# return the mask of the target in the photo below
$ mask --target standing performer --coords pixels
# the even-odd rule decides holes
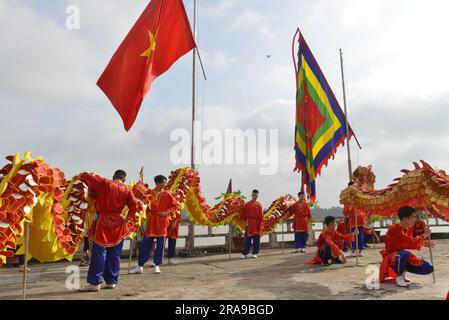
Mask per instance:
[[[157,175],[154,180],[156,186],[151,195],[151,199],[147,211],[147,227],[140,247],[138,261],[138,266],[131,270],[129,274],[142,274],[144,265],[148,260],[154,242],[156,239],[156,248],[153,257],[154,273],[161,274],[160,267],[162,263],[165,238],[167,235],[167,231],[171,214],[176,214],[179,209],[179,203],[171,193],[165,189],[167,178],[161,175]]]
[[[246,228],[244,246],[241,258],[246,259],[250,251],[251,242],[253,246],[252,254],[254,258],[258,257],[260,246],[260,238],[262,235],[261,229],[263,220],[263,208],[261,204],[257,201],[259,194],[259,190],[253,190],[251,197],[253,199],[246,203],[243,208],[242,217],[246,222]]]
[[[307,244],[307,236],[309,228],[309,223],[312,218],[310,208],[308,204],[305,199],[305,196],[303,192],[299,192],[298,195],[299,199],[288,209],[288,216],[294,218],[295,242],[295,250],[291,253],[299,253],[297,252],[306,253],[305,249]]]
[[[336,224],[335,217],[331,216],[327,216],[324,220],[325,229],[321,232],[319,237],[317,241],[317,252],[315,257],[311,260],[306,263],[309,264],[321,264],[327,266],[334,263],[337,264],[343,264],[347,262],[346,257],[342,249],[344,241],[350,241],[353,236],[355,236],[358,231],[356,228],[353,233],[343,234],[339,233],[336,229]]]
[[[168,265],[175,265],[177,264],[174,259],[176,246],[176,242],[178,237],[179,230],[179,226],[181,221],[181,214],[176,214],[176,216],[172,218],[171,222],[168,227],[167,231],[168,243],[168,250],[167,254],[168,260]]]
[[[383,283],[387,277],[396,278],[396,284],[401,287],[407,287],[409,281],[406,277],[406,271],[416,274],[425,275],[434,272],[434,267],[428,262],[416,256],[407,250],[420,250],[423,246],[430,247],[434,247],[434,241],[425,240],[431,233],[430,229],[426,227],[424,234],[413,238],[409,231],[414,225],[416,220],[414,207],[404,206],[398,209],[398,216],[401,221],[390,226],[385,236],[385,249],[380,252],[383,259],[380,266],[379,281]]]
[[[79,179],[87,185],[96,195],[96,200],[95,205],[98,216],[94,229],[92,250],[87,279],[88,285],[80,291],[95,292],[100,290],[100,284],[105,280],[107,289],[112,289],[116,287],[120,270],[120,254],[122,250],[123,240],[126,236],[128,232],[126,221],[121,216],[122,211],[126,205],[129,209],[127,219],[134,216],[138,209],[137,201],[132,192],[124,183],[126,179],[126,172],[122,170],[117,170],[111,180],[85,173],[79,174]]]
[[[348,256],[349,258],[357,256],[355,250],[358,250],[358,256],[361,257],[363,256],[362,252],[364,245],[364,228],[366,219],[366,215],[363,211],[355,209],[350,209],[344,208],[344,215],[349,218],[350,231],[353,232],[358,228],[358,244],[354,239],[352,242],[352,249]]]

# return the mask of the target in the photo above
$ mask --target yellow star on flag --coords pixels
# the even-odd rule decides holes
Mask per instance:
[[[155,51],[156,43],[154,36],[154,35],[150,30],[149,32],[148,30],[149,36],[150,45],[148,49],[139,56],[143,57],[147,57],[147,65],[149,62],[150,58],[153,51]]]

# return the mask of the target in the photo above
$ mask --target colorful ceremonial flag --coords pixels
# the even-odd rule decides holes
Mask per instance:
[[[295,133],[295,151],[296,163],[295,170],[302,173],[301,191],[306,185],[306,192],[312,201],[316,199],[316,193],[315,182],[316,178],[321,172],[323,165],[327,165],[329,159],[334,156],[338,147],[343,144],[347,134],[345,120],[345,116],[326,79],[302,35],[299,31],[299,45],[297,67],[296,71],[297,75],[296,118]],[[351,128],[349,132],[350,137],[354,134]]]
[[[142,102],[148,92],[153,81],[170,68],[175,61],[196,47],[192,32],[182,0],[152,0],[146,8],[116,52],[96,84],[102,89],[122,118],[126,131],[130,130],[136,118]]]

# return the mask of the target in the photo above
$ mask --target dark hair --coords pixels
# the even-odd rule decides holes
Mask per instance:
[[[116,170],[113,176],[113,180],[115,180],[119,179],[123,181],[127,180],[126,179],[126,172],[123,170]]]
[[[154,177],[154,181],[156,184],[161,183],[163,183],[165,179],[166,180],[168,179],[164,176],[162,175],[158,175]]]
[[[331,216],[326,216],[324,220],[324,224],[327,226],[331,224],[331,223],[335,221],[335,217]]]
[[[354,181],[350,181],[348,184],[348,187],[353,185],[354,183]]]
[[[410,206],[403,206],[398,209],[398,216],[400,220],[410,217],[414,212],[416,212],[415,208],[414,208]]]
[[[305,194],[304,192],[299,192],[298,195],[298,197]]]
[[[255,189],[251,192],[254,193],[259,194],[259,191],[256,189]]]

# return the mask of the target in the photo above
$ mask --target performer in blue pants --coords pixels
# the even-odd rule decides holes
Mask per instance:
[[[109,180],[104,178],[87,173],[83,173],[77,178],[88,186],[89,192],[95,194],[95,206],[97,210],[98,218],[96,221],[93,236],[93,247],[91,260],[89,267],[87,281],[89,285],[81,289],[81,291],[92,292],[96,292],[100,290],[100,284],[105,280],[107,289],[112,289],[116,287],[120,270],[120,255],[123,244],[123,240],[128,234],[127,222],[121,216],[122,210],[127,205],[129,209],[127,219],[134,217],[138,209],[138,203],[131,190],[128,186],[124,184],[126,177],[126,173],[122,170],[118,170],[114,173],[113,180]]]
[[[257,258],[259,253],[260,243],[260,238],[262,234],[263,210],[262,205],[257,200],[260,192],[256,189],[252,191],[251,200],[245,203],[241,217],[246,221],[245,240],[241,258],[246,259],[250,251],[251,241],[253,245],[253,258]]]

